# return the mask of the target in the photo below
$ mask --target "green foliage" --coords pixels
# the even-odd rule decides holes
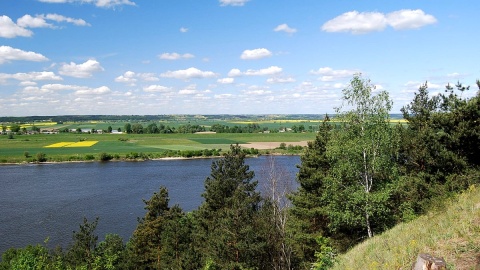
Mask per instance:
[[[37,162],[46,162],[47,160],[46,154],[42,152],[40,152],[36,154],[36,158]]]
[[[318,251],[315,251],[315,256],[316,260],[315,261],[312,265],[312,269],[319,270],[325,270],[329,269],[334,266],[334,265],[336,261],[336,254],[334,250],[330,245],[329,240],[324,237],[320,236],[316,238],[317,243],[319,247]]]
[[[103,152],[99,154],[99,160],[104,161],[108,161],[114,158],[113,157],[113,156],[107,153]]]
[[[209,260],[214,262],[210,265],[223,269],[234,269],[255,267],[260,268],[266,262],[262,260],[264,252],[264,243],[256,227],[258,220],[258,212],[261,199],[260,195],[256,190],[257,182],[252,180],[255,172],[249,171],[249,166],[245,164],[245,155],[239,146],[232,145],[229,152],[221,159],[213,162],[211,168],[211,174],[205,181],[205,191],[202,195],[205,200],[198,211],[200,241],[205,243],[202,249],[202,254],[205,264]]]
[[[66,255],[66,259],[68,264],[75,268],[82,267],[87,267],[87,269],[91,269],[95,261],[95,257],[94,253],[97,246],[98,237],[94,232],[97,226],[99,218],[97,217],[93,222],[89,223],[87,219],[84,216],[83,223],[79,227],[79,231],[73,231],[73,244],[69,249]]]
[[[147,212],[144,218],[140,219],[137,227],[129,244],[129,251],[132,255],[131,258],[131,264],[137,269],[192,269],[199,268],[199,261],[198,256],[193,250],[192,234],[193,232],[193,221],[191,215],[184,214],[179,206],[176,205],[170,208],[169,203],[168,191],[165,187],[161,187],[158,193],[154,193],[150,200],[144,200],[145,208]]]

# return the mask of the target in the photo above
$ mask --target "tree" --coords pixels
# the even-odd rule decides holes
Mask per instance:
[[[386,91],[380,91],[375,95],[371,95],[376,86],[371,85],[370,81],[362,79],[360,74],[356,74],[350,82],[349,86],[343,90],[343,100],[347,106],[347,111],[340,107],[336,109],[338,121],[342,123],[339,128],[334,130],[331,143],[327,147],[327,156],[332,162],[332,172],[328,178],[329,182],[327,191],[330,196],[330,201],[327,206],[331,230],[336,231],[343,229],[356,232],[360,237],[364,231],[368,237],[372,237],[376,231],[381,232],[390,226],[388,201],[390,192],[389,185],[397,176],[394,160],[397,143],[393,130],[390,126],[389,114],[392,104]]]
[[[198,269],[200,261],[193,251],[194,243],[192,239],[193,223],[190,217],[184,213],[178,205],[169,208],[169,201],[168,190],[162,186],[159,191],[154,193],[150,200],[144,200],[146,213],[144,218],[140,219],[136,229],[130,242],[129,250],[132,255],[132,263],[136,269]]]
[[[210,262],[214,266],[221,269],[260,268],[265,268],[263,264],[268,263],[264,257],[264,243],[256,228],[261,198],[256,190],[257,182],[252,180],[255,172],[249,170],[249,166],[245,164],[245,156],[239,145],[232,145],[229,152],[221,159],[213,162],[211,168],[211,174],[205,181],[205,190],[202,195],[205,200],[197,212],[201,240],[205,243],[202,251],[204,263]]]
[[[128,134],[132,133],[132,127],[130,123],[126,123],[124,127],[124,132],[126,132]]]
[[[79,227],[79,231],[73,231],[73,245],[69,249],[66,255],[68,263],[75,268],[84,267],[88,269],[93,269],[94,257],[94,252],[97,245],[98,237],[94,232],[97,226],[99,218],[97,217],[93,222],[89,223],[87,219],[84,216],[83,223]]]
[[[108,126],[107,131],[108,133],[112,133],[113,128],[110,126]]]
[[[292,191],[292,181],[285,170],[278,165],[274,156],[268,156],[265,165],[262,167],[261,174],[264,184],[262,196],[263,197],[262,214],[265,229],[261,232],[267,236],[267,244],[270,257],[270,263],[271,269],[279,270],[282,269],[293,269],[292,263],[293,251],[291,243],[292,239],[291,231],[289,231],[287,226],[289,221],[290,216],[288,211],[290,206],[290,202],[287,197]]]
[[[291,211],[292,217],[292,224],[295,234],[295,255],[300,261],[312,263],[315,259],[315,252],[319,249],[316,239],[323,236],[330,236],[328,229],[328,220],[327,205],[325,193],[327,181],[330,171],[332,165],[326,153],[327,147],[331,140],[333,126],[331,125],[328,115],[326,115],[321,125],[314,141],[310,141],[305,151],[301,157],[301,163],[299,166],[299,172],[297,176],[297,181],[299,185],[298,189],[289,197],[292,203]]]

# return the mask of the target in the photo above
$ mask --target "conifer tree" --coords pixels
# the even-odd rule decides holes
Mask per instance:
[[[256,227],[261,198],[259,192],[255,191],[258,182],[253,181],[254,172],[249,170],[249,166],[245,164],[245,156],[239,145],[232,145],[229,152],[221,159],[213,162],[211,168],[211,175],[205,180],[204,202],[199,208],[197,215],[199,220],[200,232],[204,245],[201,251],[204,257],[204,263],[213,268],[223,269],[260,268],[262,263],[266,263],[262,257],[264,253],[262,240]]]

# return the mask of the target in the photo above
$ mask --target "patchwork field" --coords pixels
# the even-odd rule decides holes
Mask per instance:
[[[214,149],[224,151],[228,150],[231,144],[238,144],[248,149],[254,148],[259,150],[268,151],[277,147],[283,142],[287,145],[306,145],[306,142],[315,138],[315,133],[273,133],[269,134],[257,133],[246,133],[234,134],[230,133],[220,134],[210,133],[192,134],[89,134],[62,133],[56,134],[16,135],[10,140],[7,135],[0,135],[0,163],[18,163],[32,161],[39,152],[46,155],[50,161],[70,161],[90,159],[96,159],[102,153],[107,153],[111,155],[117,155],[121,158],[134,153],[142,153],[152,158],[163,157],[167,152],[190,151],[198,151]]]

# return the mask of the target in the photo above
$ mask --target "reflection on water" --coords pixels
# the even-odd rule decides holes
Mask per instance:
[[[92,221],[96,216],[100,217],[96,233],[102,238],[107,233],[117,233],[127,241],[137,224],[137,217],[143,217],[144,212],[142,199],[148,199],[162,185],[168,187],[171,205],[178,204],[186,211],[194,210],[201,204],[205,178],[210,175],[210,167],[213,159],[193,159],[191,160],[169,160],[138,162],[74,163],[0,166],[0,253],[11,247],[23,247],[29,244],[42,243],[49,236],[48,247],[65,246],[72,241],[72,232],[77,230],[84,217]],[[295,166],[301,162],[299,156],[277,156],[274,162],[293,180],[298,170]],[[259,188],[263,186],[261,182],[261,172],[267,163],[267,157],[246,159],[251,169],[256,172]]]

